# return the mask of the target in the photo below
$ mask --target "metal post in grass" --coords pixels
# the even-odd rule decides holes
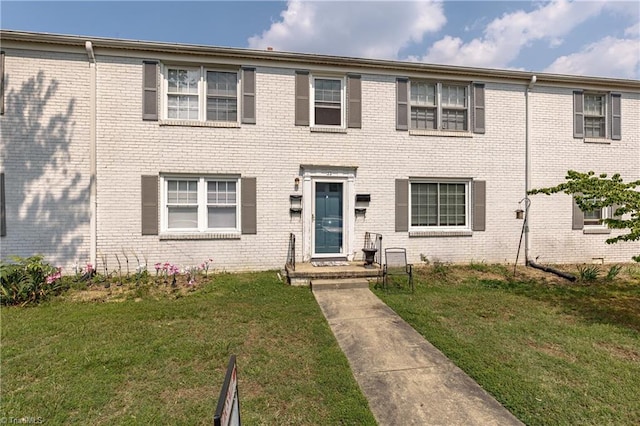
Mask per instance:
[[[216,410],[214,416],[214,426],[241,426],[240,413],[240,409],[238,388],[236,356],[232,355],[230,358],[224,382],[219,396]]]

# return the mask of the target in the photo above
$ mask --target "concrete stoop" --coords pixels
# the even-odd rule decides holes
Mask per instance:
[[[369,288],[369,284],[368,280],[361,278],[345,278],[341,279],[311,279],[310,286],[312,291],[332,290],[341,289]]]

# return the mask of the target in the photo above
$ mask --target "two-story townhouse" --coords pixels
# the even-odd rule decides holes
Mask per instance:
[[[423,256],[444,261],[515,262],[523,224],[515,215],[528,189],[559,183],[569,169],[621,172],[626,179],[640,179],[640,81],[568,76],[255,50],[3,31],[2,36],[2,191],[2,257],[42,253],[53,262],[69,267],[77,262],[108,263],[110,269],[125,258],[192,265],[212,257],[217,268],[228,270],[280,268],[285,262],[291,233],[296,236],[297,261],[316,259],[361,259],[365,231],[382,234],[385,246],[404,246],[415,263]],[[608,212],[577,213],[569,196],[533,197],[525,246],[528,256],[545,262],[626,261],[639,250],[637,244],[605,245],[606,232],[597,219]]]

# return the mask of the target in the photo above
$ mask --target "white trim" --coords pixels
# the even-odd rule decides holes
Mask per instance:
[[[346,257],[350,262],[354,257],[355,211],[355,181],[356,167],[351,167],[312,165],[302,165],[303,219],[302,252],[302,261],[308,261],[313,257]],[[343,245],[342,254],[314,255],[314,233],[315,201],[315,182],[338,182],[343,183]]]
[[[161,116],[160,125],[192,126],[217,127],[240,127],[241,117],[241,69],[235,69],[217,68],[213,66],[200,65],[196,66],[192,65],[170,64],[161,64],[162,92],[160,99]],[[199,75],[197,91],[197,94],[184,94],[198,97],[198,118],[194,119],[168,118],[168,72],[170,69],[198,71]],[[212,120],[207,120],[207,102],[208,96],[207,91],[206,76],[207,72],[215,72],[236,73],[236,121]]]
[[[197,234],[218,235],[233,235],[241,233],[241,180],[239,176],[221,175],[188,175],[165,174],[160,175],[161,183],[160,205],[161,215],[161,225],[160,236]],[[195,180],[198,182],[197,195],[197,204],[193,205],[197,208],[197,228],[168,228],[168,211],[169,207],[167,203],[168,185],[169,180],[185,181],[186,180]],[[236,183],[236,226],[232,228],[209,228],[206,226],[208,217],[207,186],[207,181],[227,181]]]
[[[339,76],[327,74],[314,74],[310,73],[309,84],[309,108],[310,128],[314,127],[327,129],[346,129],[346,76],[342,75]],[[315,119],[315,79],[335,80],[339,80],[341,84],[340,126],[337,126],[320,124],[316,126]]]

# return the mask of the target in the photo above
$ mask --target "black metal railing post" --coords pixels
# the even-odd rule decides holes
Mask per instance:
[[[289,240],[289,244],[287,254],[287,259],[286,263],[290,268],[290,269],[295,271],[295,235],[292,233],[290,233]]]

